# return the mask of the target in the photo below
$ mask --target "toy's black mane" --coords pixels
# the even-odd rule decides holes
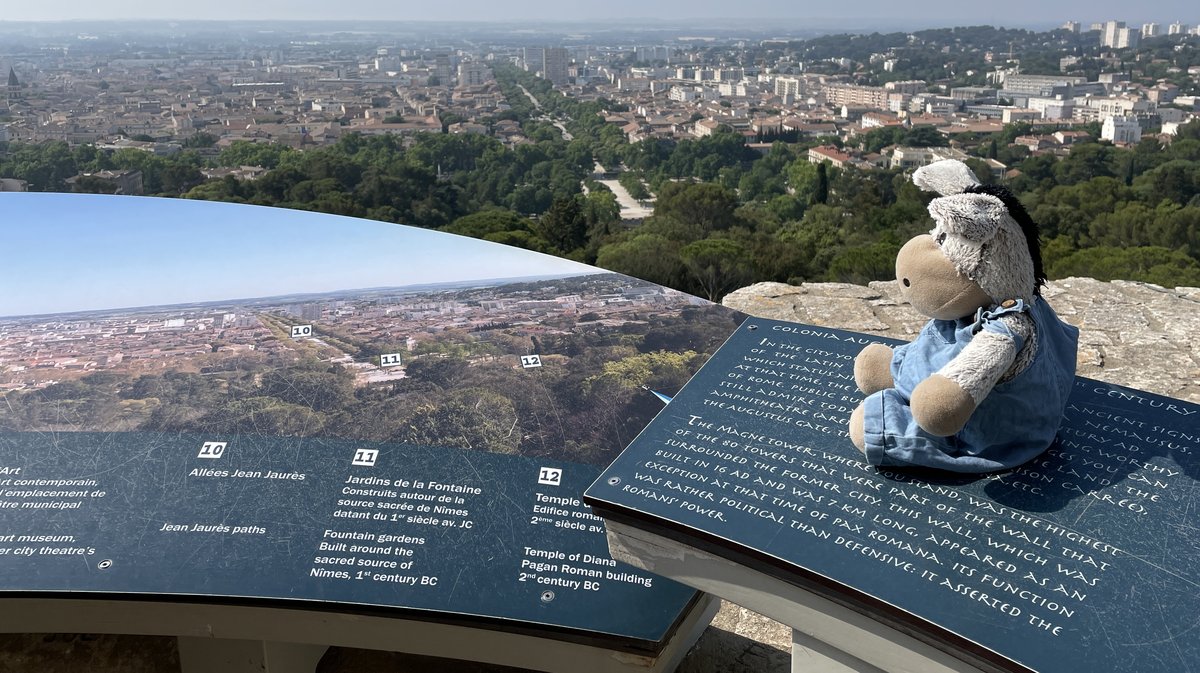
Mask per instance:
[[[987,194],[1000,199],[1024,234],[1033,264],[1035,281],[1034,294],[1040,296],[1040,288],[1045,284],[1046,280],[1040,249],[1038,225],[1034,222],[1022,204],[1007,188],[997,185],[986,185],[982,184],[968,187],[965,191],[969,193]]]

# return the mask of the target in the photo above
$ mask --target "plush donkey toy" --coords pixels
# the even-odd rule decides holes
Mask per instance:
[[[921,466],[975,473],[1005,469],[1024,463],[1049,448],[1055,437],[1074,379],[1078,331],[1061,321],[1039,293],[1045,281],[1036,227],[1018,200],[1002,187],[980,185],[965,163],[945,160],[917,170],[913,180],[919,187],[942,194],[927,207],[936,225],[930,233],[913,238],[900,249],[895,267],[901,292],[916,310],[931,317],[915,341],[894,350],[878,343],[867,347],[856,357],[854,372],[857,385],[868,396],[850,418],[850,437],[872,465]]]

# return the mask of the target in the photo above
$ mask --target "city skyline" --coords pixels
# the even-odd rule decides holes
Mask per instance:
[[[917,14],[886,0],[867,0],[847,6],[786,3],[779,0],[752,0],[739,4],[733,15],[728,4],[707,0],[694,1],[670,0],[649,5],[631,0],[615,0],[602,6],[582,7],[544,0],[529,0],[515,4],[498,5],[480,0],[462,0],[452,5],[401,7],[379,0],[365,0],[351,14],[341,7],[311,0],[271,0],[250,4],[219,0],[196,6],[152,4],[139,0],[118,0],[100,5],[79,0],[63,0],[52,5],[24,4],[6,8],[0,22],[24,21],[125,20],[219,20],[223,21],[302,20],[352,21],[356,20],[460,22],[465,15],[473,22],[576,21],[630,22],[648,19],[680,24],[706,21],[770,19],[777,26],[806,23],[832,29],[855,27],[944,27],[969,24],[988,24],[1010,26],[1048,26],[1070,20],[1086,22],[1113,19],[1135,22],[1189,21],[1198,15],[1194,5],[1180,0],[1166,0],[1151,7],[1134,7],[1114,1],[1048,3],[1019,0],[1013,3],[968,5],[944,0],[922,4]]]
[[[0,204],[6,217],[0,228],[0,249],[5,250],[5,264],[0,273],[0,316],[21,316],[148,307],[462,281],[599,273],[600,269],[543,254],[431,230],[311,212],[200,201],[66,194],[3,194]],[[123,272],[136,272],[139,282],[132,282]]]

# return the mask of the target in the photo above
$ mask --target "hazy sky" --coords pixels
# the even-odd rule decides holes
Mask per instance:
[[[1137,24],[1146,21],[1195,23],[1200,20],[1200,7],[1192,0],[1156,0],[1146,3],[1130,3],[1124,0],[1014,0],[1006,2],[970,2],[943,0],[916,3],[893,0],[858,0],[846,3],[797,0],[670,0],[608,0],[588,3],[559,0],[518,0],[500,3],[493,0],[456,0],[438,3],[398,2],[394,0],[358,0],[349,4],[322,0],[211,0],[189,3],[136,0],[56,0],[52,2],[3,2],[0,20],[125,19],[308,19],[496,21],[659,18],[669,21],[729,17],[846,22],[850,24],[894,20],[933,27],[976,23],[1017,26],[1056,23],[1069,19],[1088,21],[1115,19]]]
[[[286,294],[407,285],[451,281],[584,273],[598,269],[550,256],[428,230],[301,211],[177,199],[85,195],[0,193],[0,248],[4,260],[0,267],[0,316],[52,313],[274,296]]]

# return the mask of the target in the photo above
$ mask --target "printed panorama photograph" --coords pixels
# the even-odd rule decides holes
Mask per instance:
[[[604,465],[615,457],[736,327],[742,315],[680,292],[563,259],[445,233],[336,216],[253,206],[117,196],[5,194],[0,243],[9,261],[0,270],[0,285],[15,290],[0,297],[0,432],[157,432],[341,438],[434,445]]]

